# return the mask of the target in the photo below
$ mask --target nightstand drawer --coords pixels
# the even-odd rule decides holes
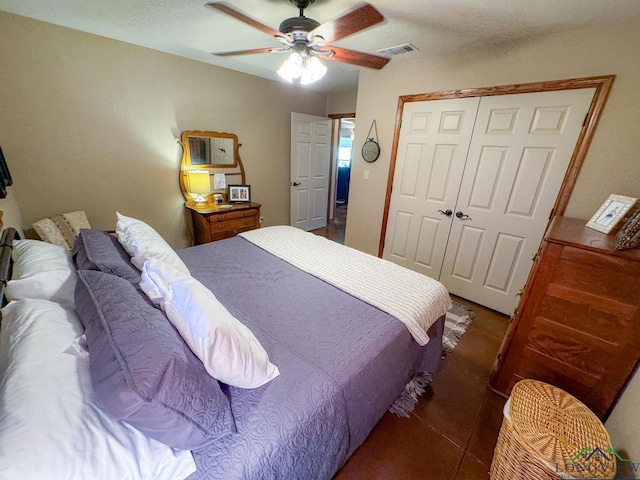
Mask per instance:
[[[200,244],[229,238],[243,232],[259,228],[260,226],[260,210],[261,204],[253,203],[234,204],[230,207],[222,208],[215,206],[209,209],[191,209],[194,231],[194,236],[195,244]]]
[[[229,238],[235,236],[240,233],[258,228],[258,225],[254,223],[245,223],[241,225],[233,226],[228,224],[224,224],[226,228],[222,229],[217,228],[212,225],[211,232],[211,241],[222,240],[220,239]]]
[[[221,214],[211,215],[208,216],[207,219],[211,224],[215,223],[228,222],[235,219],[240,219],[254,217],[259,217],[259,208],[252,208],[252,209],[241,211],[233,211]]]
[[[210,228],[212,235],[218,232],[229,231],[235,230],[248,227],[257,228],[258,225],[257,216],[251,216],[253,217],[240,218],[232,219],[224,221],[218,222],[211,222]]]

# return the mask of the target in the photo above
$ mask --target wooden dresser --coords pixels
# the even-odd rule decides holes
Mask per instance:
[[[515,383],[524,378],[537,379],[554,385],[573,395],[584,403],[600,418],[607,417],[640,358],[640,249],[615,251],[616,236],[603,234],[583,226],[587,221],[564,217],[555,218],[547,231],[518,308],[496,359],[489,383],[490,389],[508,396]]]
[[[194,231],[194,240],[196,245],[206,243],[236,236],[239,233],[259,228],[260,226],[260,209],[261,205],[256,203],[236,203],[238,204],[214,205],[201,209],[187,205],[191,212],[192,216]]]

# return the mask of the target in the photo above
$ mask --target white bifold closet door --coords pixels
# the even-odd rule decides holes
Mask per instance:
[[[519,299],[517,295],[523,288],[561,186],[594,94],[595,88],[405,103],[398,147],[383,257],[392,261],[440,280],[450,292],[507,314],[513,313]]]

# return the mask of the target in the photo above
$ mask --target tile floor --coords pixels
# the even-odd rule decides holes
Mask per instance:
[[[489,479],[488,473],[502,418],[502,410],[505,399],[489,391],[486,385],[492,365],[508,325],[508,317],[462,299],[456,298],[460,302],[469,305],[477,314],[451,355],[444,360],[434,378],[431,386],[419,401],[410,418],[401,418],[387,412],[366,440],[336,475],[333,480],[464,480]],[[340,223],[313,233],[344,240],[344,233],[340,236]]]
[[[345,235],[345,230],[347,210],[347,204],[341,204],[335,206],[334,213],[334,219],[328,222],[326,227],[311,231],[314,233],[344,245]]]

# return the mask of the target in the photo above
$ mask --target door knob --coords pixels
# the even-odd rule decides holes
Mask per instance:
[[[301,182],[293,182],[291,185],[295,187],[296,186],[302,185],[301,184]]]
[[[452,214],[453,213],[451,209],[447,209],[446,211],[440,210],[438,210],[439,213],[444,215],[448,217],[450,217]]]
[[[461,211],[457,211],[455,215],[458,218],[462,220],[468,219],[472,219],[467,215],[465,214]]]

